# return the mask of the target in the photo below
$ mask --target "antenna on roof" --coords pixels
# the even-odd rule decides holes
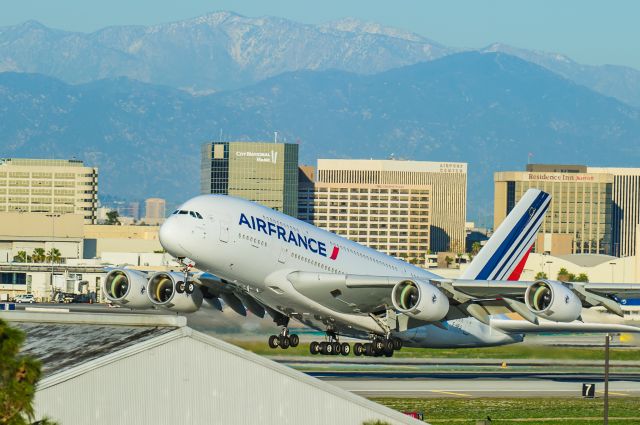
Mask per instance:
[[[274,134],[274,143],[277,143],[278,139],[278,131],[275,131]]]

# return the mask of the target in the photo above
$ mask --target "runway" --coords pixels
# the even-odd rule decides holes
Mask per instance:
[[[583,383],[596,384],[596,396],[602,396],[604,388],[602,374],[555,373],[551,374],[527,373],[432,373],[354,372],[316,372],[311,375],[351,392],[368,397],[414,397],[427,398],[456,397],[460,398],[481,397],[494,397],[498,398],[511,397],[580,397]],[[614,397],[640,397],[640,374],[612,374],[609,383],[609,396]]]

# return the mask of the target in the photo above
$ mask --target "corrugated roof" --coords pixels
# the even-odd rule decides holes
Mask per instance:
[[[12,322],[11,326],[21,329],[26,333],[26,341],[21,353],[35,357],[43,363],[43,376],[49,376],[136,344],[173,331],[175,328],[169,327],[121,326],[77,324],[46,324],[19,322]]]

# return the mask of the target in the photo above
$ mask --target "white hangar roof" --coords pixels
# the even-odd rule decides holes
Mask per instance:
[[[67,323],[37,325],[13,316],[11,322],[27,332],[27,342],[24,352],[42,359],[46,373],[36,391],[35,406],[38,417],[47,416],[64,425],[83,424],[148,424],[152,425],[175,424],[323,424],[360,425],[369,420],[378,420],[391,424],[425,424],[405,415],[280,364],[184,326],[184,322],[174,325],[151,326],[151,320],[145,326],[109,325],[106,316],[96,325],[72,323],[74,313],[67,313],[64,319]]]

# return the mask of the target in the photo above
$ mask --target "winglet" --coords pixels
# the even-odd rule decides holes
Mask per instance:
[[[527,257],[533,245],[537,233],[543,221],[552,197],[548,193],[535,189],[529,189],[501,224],[461,276],[462,279],[481,280],[518,280],[522,271]]]

